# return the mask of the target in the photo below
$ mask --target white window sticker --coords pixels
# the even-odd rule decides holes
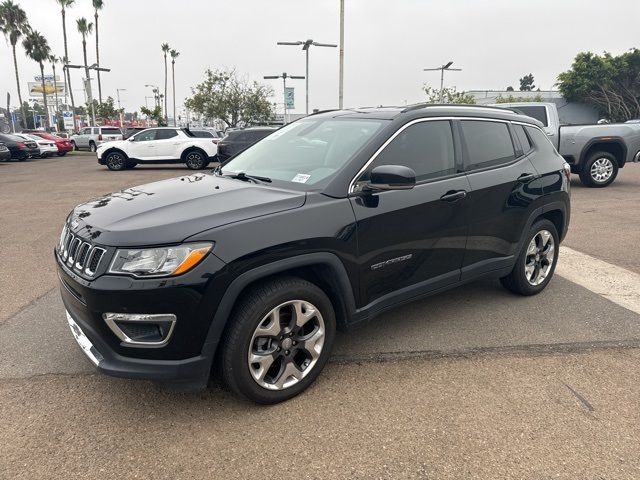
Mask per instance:
[[[292,180],[292,182],[302,183],[306,183],[310,177],[310,175],[298,173]]]

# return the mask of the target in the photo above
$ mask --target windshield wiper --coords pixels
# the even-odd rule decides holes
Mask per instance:
[[[257,181],[268,183],[272,182],[271,178],[261,176],[253,175],[249,175],[244,172],[240,172],[233,174],[224,174],[220,171],[220,175],[230,178],[237,179],[245,181],[253,181],[257,184]]]

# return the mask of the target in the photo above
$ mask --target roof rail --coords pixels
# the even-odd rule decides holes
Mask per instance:
[[[486,105],[462,104],[446,104],[424,103],[418,103],[416,104],[410,105],[403,109],[401,113],[404,113],[424,108],[433,107],[445,107],[480,108],[499,110],[506,111],[513,113],[522,114],[515,109],[506,107],[502,107]]]

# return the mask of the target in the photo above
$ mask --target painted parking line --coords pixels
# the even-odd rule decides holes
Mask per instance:
[[[619,305],[640,315],[640,274],[628,270],[564,246],[561,248],[556,273],[566,279],[602,296]]]

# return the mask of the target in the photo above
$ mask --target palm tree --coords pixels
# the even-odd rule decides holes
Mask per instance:
[[[66,28],[66,9],[72,7],[76,0],[55,0],[61,7],[62,23],[63,27],[64,47],[64,63],[65,65],[69,62],[68,50],[68,46]],[[65,75],[67,84],[66,89],[70,96],[72,112],[74,126],[73,128],[75,131],[75,105],[72,87],[70,77],[70,70],[67,68],[63,68]]]
[[[45,116],[45,127],[50,127],[49,118],[44,72],[44,63],[50,59],[51,55],[51,50],[45,37],[37,31],[29,31],[23,41],[23,46],[26,52],[27,56],[38,63],[40,67],[43,99]]]
[[[175,89],[175,62],[176,58],[181,54],[173,48],[170,53],[172,60],[172,88],[173,108],[174,126],[177,126],[176,113]]]
[[[95,124],[95,114],[93,100],[91,92],[90,74],[87,60],[86,37],[92,33],[93,29],[93,23],[87,21],[85,17],[76,20],[78,32],[82,35],[82,41],[84,62],[86,85],[87,99],[91,109],[92,122]]]
[[[98,67],[100,66],[99,45],[99,18],[98,11],[102,9],[104,5],[103,0],[92,0],[93,7],[95,12],[94,16],[95,20],[95,28],[96,50],[96,63]],[[99,95],[99,102],[101,105],[102,101],[101,81],[100,74],[100,70],[97,70],[97,76]]]
[[[165,104],[164,108],[165,118],[165,123],[168,124],[168,117],[167,112],[168,108],[167,89],[168,76],[167,65],[167,54],[170,50],[168,43],[161,44],[161,48],[164,54],[164,73],[165,71],[164,80],[164,96]]]
[[[18,98],[21,107],[23,128],[27,128],[27,119],[26,110],[22,100],[16,52],[16,45],[19,39],[30,30],[25,11],[19,5],[14,4],[12,0],[5,0],[0,6],[0,30],[8,40],[12,47],[13,58]]]
[[[56,64],[60,62],[60,59],[54,55],[49,56],[49,61],[52,67],[53,73],[54,90],[55,96],[55,106],[56,122],[59,118],[59,110],[58,93],[56,75]]]

